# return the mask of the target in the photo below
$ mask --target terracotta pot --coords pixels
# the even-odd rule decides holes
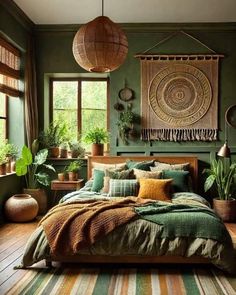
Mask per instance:
[[[47,211],[48,206],[47,205],[47,197],[46,193],[44,189],[26,189],[26,188],[23,190],[25,194],[29,194],[31,196],[37,201],[39,208],[38,214],[45,214]]]
[[[17,162],[13,161],[11,163],[11,171],[14,172],[15,172],[16,167],[16,163]]]
[[[59,147],[53,147],[49,148],[49,157],[54,158],[58,158],[60,153],[60,151]]]
[[[60,158],[68,158],[68,150],[66,149],[60,149]]]
[[[77,150],[71,150],[71,158],[78,158],[79,155],[79,151]]]
[[[6,164],[6,173],[11,173],[12,171],[11,164],[12,160],[11,157],[8,157],[8,162]]]
[[[223,221],[227,222],[231,222],[236,220],[236,200],[233,199],[229,200],[213,199],[213,208],[216,213],[221,217]]]
[[[11,197],[6,201],[5,206],[5,214],[8,220],[15,222],[25,222],[33,220],[37,215],[38,211],[38,204],[34,198],[27,194],[16,194]]]
[[[0,166],[0,175],[6,175],[6,163],[2,164]]]
[[[91,152],[92,156],[102,156],[104,151],[104,144],[98,144],[94,143],[92,144],[92,148]]]
[[[64,173],[58,173],[58,180],[60,181],[64,181],[65,180],[65,176]]]
[[[68,175],[69,181],[74,181],[78,180],[78,173],[74,172],[68,172]]]

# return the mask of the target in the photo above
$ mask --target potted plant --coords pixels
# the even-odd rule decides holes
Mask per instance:
[[[119,118],[117,122],[118,129],[119,131],[119,135],[121,139],[125,145],[128,145],[128,140],[130,137],[134,137],[135,133],[134,126],[134,124],[136,120],[136,116],[132,111],[132,105],[130,102],[127,106],[127,109],[120,112],[119,114]]]
[[[71,158],[79,158],[77,157],[83,158],[85,155],[85,150],[78,141],[71,141],[69,142],[69,146],[71,153]]]
[[[8,142],[8,140],[6,140],[5,143],[5,147],[7,158],[7,173],[10,173],[15,170],[15,161],[18,154],[18,148],[13,144]]]
[[[88,131],[84,138],[84,141],[87,143],[92,143],[92,150],[91,152],[92,156],[96,156],[103,155],[104,147],[104,143],[107,143],[109,140],[109,135],[106,129],[102,128],[95,127],[95,128]]]
[[[204,186],[204,191],[208,191],[214,184],[217,190],[218,198],[213,198],[213,207],[217,214],[221,217],[223,221],[232,221],[236,219],[236,201],[234,198],[235,189],[236,189],[235,185],[236,167],[236,162],[230,165],[224,165],[223,160],[213,160],[211,163],[210,169],[206,169],[202,172],[208,175],[207,176]]]
[[[52,122],[45,131],[42,131],[39,136],[39,141],[42,148],[47,148],[49,151],[49,157],[55,158],[59,157],[60,151],[59,147],[60,145],[64,140],[65,132],[64,125],[59,125],[59,123],[53,122]]]
[[[70,181],[73,181],[78,180],[78,172],[82,166],[83,162],[80,160],[76,161],[72,161],[69,165],[70,166],[66,167],[66,172],[68,173],[68,177]]]
[[[7,157],[5,145],[1,144],[3,145],[0,145],[0,175],[6,175],[7,172],[6,168],[8,159],[7,161]]]
[[[68,148],[69,146],[67,142],[63,142],[60,146],[60,158],[68,158]]]
[[[60,172],[58,172],[57,176],[58,174],[58,180],[60,181],[64,181],[65,179],[66,172],[64,171]]]
[[[17,176],[25,176],[26,189],[24,189],[24,193],[30,195],[35,198],[38,203],[39,207],[39,213],[42,214],[46,213],[47,209],[47,197],[45,191],[39,186],[41,185],[45,186],[49,186],[50,182],[50,178],[46,170],[50,170],[55,172],[55,169],[50,165],[45,164],[48,154],[48,150],[44,149],[37,151],[37,139],[32,146],[32,152],[27,146],[23,146],[20,158],[16,162],[16,172]]]

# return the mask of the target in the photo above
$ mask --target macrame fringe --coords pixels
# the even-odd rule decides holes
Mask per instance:
[[[158,141],[172,141],[176,142],[181,141],[217,141],[218,131],[217,129],[142,129],[141,134],[141,139],[145,141],[157,140]]]

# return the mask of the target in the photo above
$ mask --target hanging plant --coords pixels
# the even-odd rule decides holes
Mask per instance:
[[[127,106],[127,109],[119,113],[119,119],[117,123],[119,132],[119,135],[121,139],[125,145],[128,145],[128,140],[131,134],[133,133],[135,120],[136,119],[136,115],[132,112],[132,105],[130,102]]]

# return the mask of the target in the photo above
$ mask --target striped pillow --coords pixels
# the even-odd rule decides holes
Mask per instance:
[[[110,179],[109,190],[108,196],[113,197],[120,197],[133,196],[137,196],[138,192],[138,183],[136,179],[122,179],[124,180],[116,179]]]

